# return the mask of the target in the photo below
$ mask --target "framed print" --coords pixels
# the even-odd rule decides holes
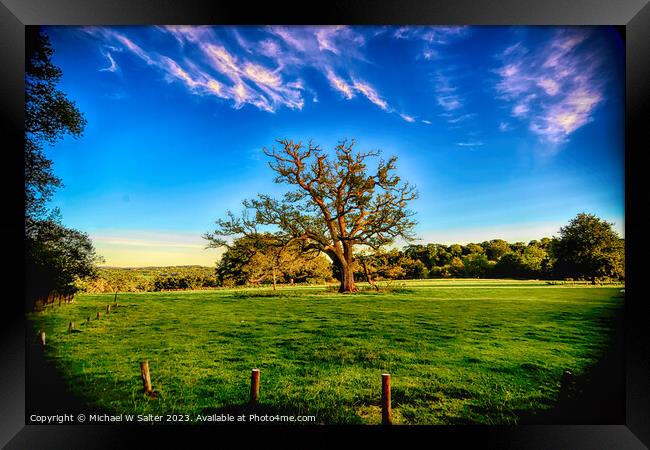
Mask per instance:
[[[648,347],[640,257],[643,251],[639,214],[641,160],[646,134],[650,8],[645,1],[524,2],[416,1],[334,2],[309,8],[288,2],[253,7],[229,2],[105,2],[1,0],[2,98],[6,209],[3,226],[10,245],[3,318],[1,442],[8,448],[105,448],[182,443],[192,436],[222,446],[228,438],[247,446],[281,438],[311,446],[360,437],[364,442],[425,442],[498,448],[646,448],[650,444]]]

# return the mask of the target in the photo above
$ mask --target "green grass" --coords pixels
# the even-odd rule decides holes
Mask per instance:
[[[354,295],[339,295],[324,287],[281,288],[277,293],[262,289],[224,290],[120,294],[110,315],[105,314],[106,303],[113,304],[113,294],[79,295],[74,303],[30,314],[35,330],[43,329],[47,335],[46,353],[64,373],[72,390],[94,407],[110,412],[130,414],[205,414],[246,404],[252,367],[261,370],[260,402],[266,410],[316,415],[318,424],[380,424],[381,372],[392,373],[393,422],[407,424],[456,424],[460,423],[515,424],[521,415],[552,408],[557,398],[562,372],[566,367],[579,374],[598,360],[608,340],[612,315],[624,304],[618,287],[551,285],[541,281],[471,280],[426,280],[392,283],[394,291],[376,293],[370,290]],[[159,396],[154,400],[143,395],[138,362],[149,359],[153,386]],[[77,332],[68,334],[67,327],[74,320]]]

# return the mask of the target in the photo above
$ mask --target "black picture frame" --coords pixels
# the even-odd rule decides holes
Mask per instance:
[[[259,5],[247,2],[186,0],[182,1],[160,0],[0,0],[0,95],[3,183],[3,215],[0,226],[11,251],[3,259],[9,263],[3,274],[14,289],[6,292],[1,304],[0,443],[7,448],[123,448],[144,440],[152,447],[156,443],[188,442],[188,437],[206,439],[209,446],[225,446],[224,433],[246,448],[256,440],[297,438],[304,447],[339,444],[341,434],[386,443],[386,438],[444,448],[466,445],[493,448],[641,449],[650,447],[650,346],[645,332],[649,317],[644,302],[640,257],[644,252],[639,216],[642,158],[647,149],[648,86],[650,61],[650,7],[648,0],[547,0],[543,1],[521,0],[452,0],[436,1],[396,0],[338,0],[313,4],[293,2],[266,2]],[[625,423],[602,425],[569,425],[490,427],[394,427],[389,430],[381,427],[346,428],[330,427],[309,428],[263,427],[256,428],[218,427],[128,427],[84,425],[25,425],[25,307],[22,302],[23,218],[23,151],[24,63],[25,27],[32,25],[136,25],[159,24],[345,24],[593,25],[616,25],[624,33],[626,41],[626,91],[625,206],[626,268],[625,335],[626,410]]]

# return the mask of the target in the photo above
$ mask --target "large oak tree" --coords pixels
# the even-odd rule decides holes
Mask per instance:
[[[340,275],[340,292],[353,292],[357,290],[353,274],[354,251],[356,247],[363,246],[376,250],[392,242],[399,237],[409,240],[413,239],[414,213],[407,208],[410,202],[418,197],[415,188],[395,174],[397,157],[393,156],[386,161],[378,158],[380,151],[354,152],[355,141],[342,141],[336,146],[334,154],[329,154],[310,142],[306,145],[292,140],[276,140],[280,147],[262,150],[270,159],[269,166],[276,175],[275,182],[288,185],[292,188],[279,200],[264,194],[244,201],[242,214],[238,216],[229,211],[227,219],[218,219],[216,231],[203,235],[214,246],[225,245],[224,237],[256,234],[259,227],[271,227],[282,240],[300,243],[302,252],[320,252],[328,255]],[[368,168],[368,162],[376,162],[376,167]]]

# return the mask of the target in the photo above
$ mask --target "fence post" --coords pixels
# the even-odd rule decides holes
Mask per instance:
[[[44,331],[39,331],[39,334],[38,334],[41,347],[45,347],[46,341],[46,335]]]
[[[572,395],[573,388],[573,384],[575,381],[575,375],[569,369],[565,369],[562,375],[561,379],[561,383],[559,397],[559,401],[564,401],[568,400]]]
[[[101,314],[99,313],[101,312],[97,311],[96,318],[99,319],[100,319]]]
[[[69,322],[68,333],[72,333],[72,332],[74,329],[74,322],[71,321]]]
[[[110,314],[110,310],[111,308],[110,304],[107,304],[106,307],[106,313],[107,315]]]
[[[390,374],[384,373],[382,376],[382,425],[392,425],[391,408],[391,389]]]
[[[257,368],[252,370],[251,376],[250,399],[250,404],[257,404],[259,400],[259,390],[260,372]]]
[[[143,380],[143,385],[145,393],[149,394],[152,392],[151,377],[150,379],[149,365],[148,360],[146,360],[140,363],[140,364],[142,380]]]

